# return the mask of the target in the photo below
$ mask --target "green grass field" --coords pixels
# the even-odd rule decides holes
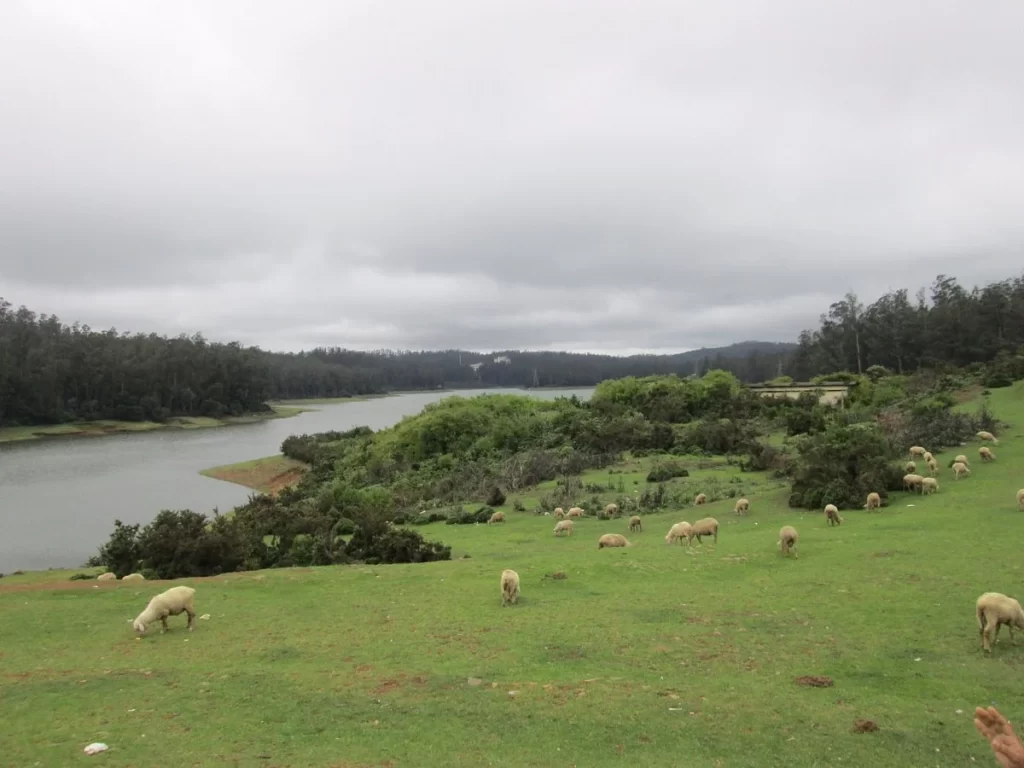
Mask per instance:
[[[130,422],[110,420],[101,420],[85,422],[76,422],[54,425],[45,425],[10,427],[0,427],[0,443],[55,437],[93,437],[122,433],[141,432],[165,429],[193,429],[219,427],[249,423],[277,418],[285,418],[297,415],[311,409],[290,405],[273,404],[273,413],[263,414],[253,414],[237,417],[226,417],[221,419],[205,417],[175,417],[163,423],[145,421],[141,422]]]
[[[453,561],[420,565],[292,569],[181,581],[196,586],[197,630],[188,635],[183,617],[171,618],[172,632],[136,639],[129,622],[165,584],[113,585],[66,581],[68,573],[27,574],[0,579],[0,706],[3,712],[1,766],[67,765],[78,759],[109,766],[243,765],[288,766],[924,766],[995,765],[988,746],[972,727],[973,708],[994,703],[1012,720],[1024,719],[1024,643],[1013,648],[1004,630],[991,658],[982,655],[974,615],[974,600],[988,590],[1024,597],[1020,551],[1024,521],[1013,496],[1024,483],[1024,387],[992,393],[992,411],[1014,425],[1002,433],[994,464],[976,462],[977,444],[962,449],[972,460],[973,476],[955,483],[941,453],[940,494],[930,498],[897,493],[881,513],[847,510],[841,528],[828,528],[823,516],[786,508],[786,490],[775,480],[720,467],[693,472],[686,484],[712,477],[751,495],[752,515],[733,516],[731,500],[643,517],[644,532],[627,534],[627,521],[580,520],[572,538],[555,539],[552,518],[510,511],[505,526],[424,526],[422,533],[453,545]],[[706,514],[722,523],[718,545],[667,546],[662,538],[672,523]],[[523,594],[517,607],[500,607],[499,576],[504,567],[520,573]],[[776,545],[778,528],[791,523],[800,531],[799,559],[783,559]],[[596,540],[602,532],[625,532],[633,547],[598,551]],[[621,474],[627,486],[644,487],[642,461]],[[111,751],[86,759],[81,749],[93,740],[108,743]],[[801,687],[799,676],[828,676],[832,687]],[[854,733],[858,718],[877,722],[877,732]]]

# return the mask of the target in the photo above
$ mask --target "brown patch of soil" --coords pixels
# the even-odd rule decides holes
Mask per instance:
[[[853,729],[853,733],[865,733],[879,731],[879,726],[874,721],[865,719],[857,719],[854,724]]]
[[[556,572],[554,573],[546,574],[544,578],[555,580],[563,580],[568,578],[564,572]]]
[[[817,687],[819,688],[830,687],[834,685],[834,681],[829,677],[825,676],[800,676],[795,678],[795,682],[799,685],[807,687]]]

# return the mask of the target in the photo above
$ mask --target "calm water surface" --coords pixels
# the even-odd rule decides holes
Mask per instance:
[[[95,438],[42,440],[0,445],[0,572],[81,565],[107,539],[116,518],[128,523],[147,523],[162,509],[227,510],[248,500],[249,489],[199,475],[199,470],[279,453],[281,443],[288,435],[347,429],[365,424],[375,430],[391,426],[404,417],[420,412],[425,405],[456,394],[467,396],[482,394],[477,390],[404,394],[380,399],[311,406],[318,410],[290,418],[222,428],[185,431],[173,430]],[[593,388],[566,390],[486,390],[522,394],[548,399],[574,394],[588,399]]]

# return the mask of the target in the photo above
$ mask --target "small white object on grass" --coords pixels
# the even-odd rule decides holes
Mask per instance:
[[[206,620],[210,619],[210,614],[207,613],[199,617],[201,621],[202,620]]]
[[[84,752],[88,755],[96,754],[107,750],[109,748],[105,743],[96,742],[88,745],[84,748]]]

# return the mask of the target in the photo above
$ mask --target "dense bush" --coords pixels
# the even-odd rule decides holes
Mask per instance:
[[[884,496],[885,491],[901,489],[902,470],[892,462],[889,443],[880,428],[873,424],[858,424],[850,426],[833,426],[821,433],[798,438],[796,460],[793,467],[793,482],[790,506],[821,510],[829,502],[840,508],[862,507],[869,492],[878,492]]]
[[[487,523],[494,511],[490,506],[483,506],[474,511],[466,511],[460,507],[448,515],[446,521],[447,525]]]
[[[88,561],[87,565],[94,566],[103,566],[109,571],[114,573],[120,578],[135,571],[139,560],[139,553],[137,539],[140,525],[126,525],[116,518],[114,525],[114,530],[111,534],[108,542],[101,547],[97,557]]]
[[[689,477],[689,471],[680,464],[673,462],[663,462],[654,465],[647,476],[647,482],[665,482],[674,478],[681,477]]]
[[[494,486],[488,495],[485,503],[489,506],[494,507],[498,507],[504,505],[506,499],[505,495],[498,486]]]

